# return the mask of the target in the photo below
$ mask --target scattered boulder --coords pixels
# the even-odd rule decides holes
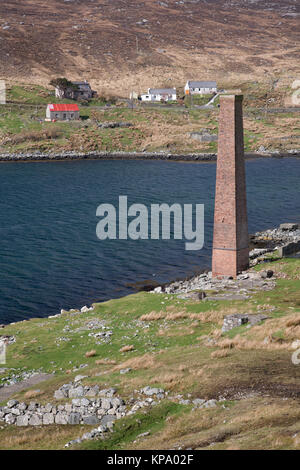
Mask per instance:
[[[178,295],[178,298],[185,299],[189,299],[197,301],[202,300],[206,297],[206,293],[203,291],[197,291],[193,292],[189,292],[185,294]]]
[[[299,348],[300,348],[300,339],[296,339],[298,340],[293,341],[291,345],[291,348],[295,350]]]
[[[152,388],[149,386],[145,386],[141,391],[144,395],[151,396],[155,395],[159,398],[163,398],[165,393],[163,389],[159,388]]]
[[[217,400],[213,399],[206,401],[205,403],[201,405],[201,408],[209,408],[216,407],[217,405]]]
[[[69,398],[74,398],[83,397],[85,393],[84,394],[84,390],[83,386],[79,385],[81,386],[75,387],[70,389],[68,394]]]
[[[263,314],[250,314],[244,313],[246,314],[234,314],[225,316],[223,323],[222,332],[226,332],[229,331],[234,328],[242,325],[248,323],[252,326],[260,322],[269,318],[269,317]]]
[[[261,278],[264,279],[270,278],[272,277],[274,273],[273,270],[268,270],[264,271],[261,271]]]
[[[280,230],[285,231],[294,231],[298,229],[299,227],[299,225],[295,223],[282,223],[284,224],[280,224]]]

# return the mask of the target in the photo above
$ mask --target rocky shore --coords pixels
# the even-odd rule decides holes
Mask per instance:
[[[189,279],[177,281],[157,287],[150,292],[154,293],[177,294],[179,298],[185,299],[190,298],[196,300],[243,300],[248,298],[251,292],[258,290],[269,290],[275,288],[275,283],[272,270],[267,270],[259,273],[246,271],[239,274],[235,280],[231,277],[225,276],[221,279],[212,279],[212,272],[204,272]],[[251,267],[269,260],[269,255],[278,251],[284,254],[285,250],[292,254],[288,249],[290,247],[296,251],[299,243],[300,246],[300,226],[295,223],[283,223],[279,227],[255,233],[256,234],[250,236],[250,243],[254,248],[249,252],[250,266]],[[206,295],[205,291],[214,291],[214,295]]]
[[[181,154],[174,154],[167,152],[82,152],[71,151],[69,152],[54,152],[44,153],[40,152],[18,153],[0,153],[0,162],[24,162],[47,161],[81,160],[87,159],[90,160],[156,160],[179,161],[201,161],[203,162],[216,161],[217,155],[216,153],[203,153]],[[270,152],[263,150],[258,152],[248,153],[245,154],[246,158],[250,159],[251,158],[274,157],[280,158],[287,157],[300,157],[300,149],[291,149],[293,150],[281,151],[276,151]]]

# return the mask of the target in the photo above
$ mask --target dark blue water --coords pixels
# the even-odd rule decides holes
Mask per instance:
[[[162,282],[186,276],[210,266],[212,238],[213,206],[216,164],[187,164],[170,162],[114,161],[81,161],[77,162],[13,163],[0,165],[0,233],[1,237],[0,254],[0,324],[38,316],[42,317],[58,313],[61,308],[72,308],[133,292],[132,284],[148,280]],[[185,242],[180,240],[99,241],[96,236],[96,207],[102,203],[113,203],[117,208],[119,195],[127,195],[129,204],[142,203],[150,207],[151,203],[205,203],[205,247],[200,251],[185,251]],[[281,159],[248,161],[246,165],[248,196],[249,232],[253,232],[274,226],[284,221],[300,221],[300,159]]]

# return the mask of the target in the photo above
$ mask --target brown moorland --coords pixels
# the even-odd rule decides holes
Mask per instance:
[[[141,92],[149,86],[183,85],[186,79],[218,79],[222,84],[266,75],[294,77],[297,65],[297,21],[296,0],[270,0],[245,2],[241,0],[185,0],[180,2],[173,0],[158,1],[92,0],[7,0],[0,3],[0,77],[45,85],[53,77],[66,75],[71,79],[88,78],[94,87],[101,92],[113,91],[117,94],[126,96],[131,89]]]

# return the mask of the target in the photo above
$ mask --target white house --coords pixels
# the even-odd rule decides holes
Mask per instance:
[[[176,88],[172,88],[168,89],[169,88],[157,89],[153,89],[149,88],[147,93],[141,94],[141,100],[150,102],[151,101],[176,101],[177,97],[176,90]]]
[[[214,81],[187,81],[186,86],[185,84],[184,90],[186,95],[193,94],[209,94],[216,93],[217,91],[217,83]]]

